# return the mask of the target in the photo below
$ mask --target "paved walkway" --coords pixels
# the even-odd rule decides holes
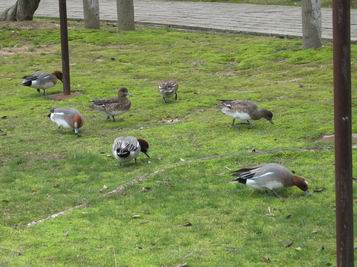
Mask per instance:
[[[139,23],[144,23],[164,25],[171,25],[177,27],[194,29],[249,33],[258,34],[284,36],[302,36],[301,15],[301,7],[295,7],[264,5],[237,4],[209,2],[189,2],[169,1],[147,0],[135,0],[135,20]],[[100,16],[102,20],[116,21],[116,12],[116,0],[99,0],[100,4]],[[41,0],[40,6],[35,15],[39,16],[54,17],[58,17],[58,0]],[[332,39],[332,13],[330,8],[322,8],[322,37],[326,39]],[[68,18],[83,18],[82,0],[67,0]],[[352,10],[351,19],[351,39],[357,42],[357,10]],[[0,10],[16,1],[14,0],[0,0]]]

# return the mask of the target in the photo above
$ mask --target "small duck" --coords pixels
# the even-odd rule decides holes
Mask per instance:
[[[273,114],[271,111],[264,109],[258,109],[257,105],[254,102],[246,100],[243,101],[239,100],[218,100],[221,101],[220,107],[222,112],[227,115],[233,117],[232,127],[234,124],[236,119],[237,119],[250,125],[250,120],[258,120],[264,118],[273,124],[272,117],[273,119]]]
[[[60,127],[68,128],[72,128],[77,136],[79,135],[79,129],[83,126],[84,122],[83,116],[82,116],[78,110],[72,109],[57,108],[53,108],[50,110],[50,114],[48,114],[48,117]]]
[[[93,100],[92,103],[92,107],[97,110],[103,112],[107,115],[107,120],[109,120],[111,116],[114,122],[115,120],[115,115],[123,114],[129,110],[131,106],[131,101],[126,97],[130,95],[127,88],[123,87],[118,90],[118,97],[110,99],[102,100]]]
[[[56,84],[59,79],[62,83],[63,81],[63,75],[61,71],[55,71],[52,73],[40,72],[36,72],[31,75],[25,76],[23,78],[22,85],[31,87],[36,88],[39,93],[41,88],[43,91],[43,95],[47,94],[46,93],[46,89],[50,88],[56,85]]]
[[[141,151],[143,153],[149,158],[151,157],[148,154],[149,145],[147,141],[130,136],[126,136],[128,137],[117,137],[114,141],[112,148],[112,153],[115,158],[120,162],[127,161],[134,159],[136,164],[136,159]]]
[[[167,100],[165,99],[171,98],[174,94],[175,96],[175,100],[177,100],[177,94],[178,86],[178,82],[174,80],[167,80],[169,81],[164,81],[159,84],[159,89],[160,93],[163,98],[164,102],[167,103]]]
[[[255,189],[262,190],[271,190],[275,195],[274,189],[279,189],[285,187],[297,186],[299,188],[307,194],[308,194],[308,184],[305,178],[298,176],[294,174],[289,170],[285,167],[279,164],[270,163],[251,167],[243,168],[233,172],[232,174],[235,178],[233,181],[244,184]]]

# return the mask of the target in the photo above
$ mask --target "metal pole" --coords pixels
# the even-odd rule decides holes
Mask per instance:
[[[67,19],[66,0],[59,0],[60,23],[61,43],[62,61],[63,83],[63,91],[64,95],[69,95],[70,93],[70,72],[69,59],[68,38]]]
[[[352,149],[351,108],[351,71],[350,48],[350,0],[333,0],[333,46],[334,54],[333,58],[334,64],[334,112],[335,134],[335,170],[336,204],[336,245],[337,267],[354,267],[353,226],[352,175]]]

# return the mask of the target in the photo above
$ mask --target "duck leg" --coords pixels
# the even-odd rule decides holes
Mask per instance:
[[[37,88],[37,92],[40,93],[41,93],[40,89]]]
[[[164,102],[167,103],[166,99],[167,98],[163,97]]]
[[[43,89],[43,95],[46,95],[45,89]]]
[[[107,120],[110,120],[110,116],[108,114],[107,116]]]
[[[273,190],[269,190],[269,192],[273,193],[274,196],[278,198],[282,198],[278,193]]]
[[[137,164],[137,160],[138,159],[134,158],[134,163]]]
[[[235,124],[235,120],[237,119],[233,118],[232,125],[233,127]]]
[[[175,91],[175,100],[177,100],[178,96],[177,98],[177,93]]]
[[[113,122],[115,122],[115,118],[113,114],[112,117]]]

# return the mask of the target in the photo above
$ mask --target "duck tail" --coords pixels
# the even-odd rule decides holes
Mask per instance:
[[[243,178],[239,177],[234,178],[232,181],[234,182],[243,183],[241,184],[246,184],[246,182],[247,180]]]
[[[29,79],[25,79],[24,81],[23,79],[22,85],[25,86],[31,86],[32,85],[32,81]]]

